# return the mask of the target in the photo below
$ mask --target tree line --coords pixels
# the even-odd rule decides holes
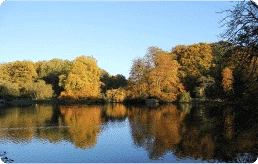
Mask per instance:
[[[91,56],[79,56],[73,61],[58,59],[54,59],[47,61],[40,61],[36,62],[26,61],[18,61],[5,63],[0,65],[0,96],[5,99],[10,100],[17,98],[29,98],[35,100],[41,100],[54,98],[63,99],[79,100],[84,99],[98,99],[103,98],[105,92],[111,89],[116,89],[120,87],[124,87],[127,85],[127,81],[124,76],[119,74],[114,76],[112,76],[107,72],[97,66],[97,62],[95,58]]]
[[[216,43],[201,43],[189,45],[179,45],[175,47],[169,52],[164,51],[156,47],[150,47],[147,54],[142,58],[138,58],[133,61],[133,65],[131,69],[128,85],[129,97],[133,99],[143,100],[147,98],[154,98],[164,102],[177,100],[181,102],[187,102],[195,100],[235,100],[239,98],[241,99],[254,100],[257,98],[257,77],[258,73],[257,69],[254,70],[253,66],[258,64],[255,59],[250,59],[250,54],[247,47],[242,48],[225,41],[221,41]]]
[[[149,47],[145,56],[133,59],[129,79],[120,74],[113,76],[104,70],[98,67],[96,58],[89,56],[79,56],[73,61],[58,59],[53,59],[49,61],[41,61],[37,62],[25,61],[20,61],[5,63],[0,65],[0,96],[6,99],[10,99],[24,97],[29,97],[36,100],[55,98],[67,100],[95,100],[100,99],[112,102],[122,102],[126,101],[135,102],[141,102],[147,99],[155,99],[161,102],[172,102],[174,101],[185,102],[205,100],[232,101],[244,100],[252,102],[257,102],[258,94],[258,63],[257,59],[258,41],[257,37],[258,23],[258,6],[252,1],[246,1],[242,2],[238,2],[234,8],[226,11],[229,15],[222,20],[222,25],[228,28],[221,36],[226,40],[213,43],[200,43],[188,45],[178,45],[172,48],[171,51],[165,51],[155,46]]]
[[[92,99],[103,99],[114,102],[133,101],[139,102],[151,98],[156,99],[162,102],[172,102],[177,100],[183,102],[188,102],[194,100],[215,100],[231,100],[237,98],[252,100],[258,93],[257,77],[258,73],[257,69],[253,70],[253,65],[257,65],[257,61],[253,59],[249,59],[250,55],[247,48],[240,48],[228,42],[221,41],[216,43],[201,43],[189,45],[178,45],[172,48],[170,52],[165,51],[157,47],[150,47],[146,55],[141,58],[137,58],[133,60],[129,78],[127,79],[121,74],[113,76],[106,71],[98,67],[96,58],[89,56],[81,56],[72,61],[59,59],[54,59],[47,61],[32,62],[30,61],[18,61],[6,63],[0,65],[0,94],[2,98],[10,99],[17,98],[47,99],[54,98],[77,100]]]

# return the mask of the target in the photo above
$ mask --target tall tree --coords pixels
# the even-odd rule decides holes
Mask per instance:
[[[134,60],[129,79],[129,90],[132,98],[146,99],[147,98],[154,98],[158,99],[162,101],[173,101],[176,99],[177,95],[184,91],[184,88],[180,81],[178,77],[178,69],[180,66],[171,54],[160,49],[156,47],[150,47],[147,54],[141,60],[141,58]]]
[[[250,0],[251,1],[243,1],[237,2],[237,4],[231,9],[225,10],[221,12],[223,13],[227,12],[227,16],[223,19],[221,20],[222,26],[226,27],[226,31],[220,35],[222,38],[227,40],[235,45],[238,51],[241,50],[245,54],[247,53],[246,57],[247,57],[250,62],[250,65],[252,65],[252,69],[250,73],[251,78],[252,77],[257,68],[257,64],[258,52],[257,53],[258,45],[258,6],[254,1]]]
[[[77,99],[78,98],[84,99],[89,98],[96,98],[99,96],[100,92],[100,83],[101,85],[100,78],[100,70],[98,66],[97,67],[97,62],[95,58],[88,56],[80,56],[75,59],[72,66],[67,78],[65,81],[65,90],[61,96],[66,96]]]
[[[211,44],[207,43],[199,43],[197,44],[193,44],[188,46],[182,45],[176,46],[176,47],[172,49],[172,54],[176,56],[178,62],[180,63],[181,67],[179,73],[180,71],[180,76],[184,85],[188,91],[193,91],[194,88],[197,84],[197,79],[202,76],[207,76],[209,73],[212,66],[212,58],[213,60]]]
[[[144,99],[148,98],[148,95],[146,91],[148,86],[147,79],[146,75],[149,71],[145,65],[144,59],[138,58],[136,59],[134,59],[133,62],[131,69],[130,74],[128,85],[128,91],[129,97],[133,98],[134,99],[138,98],[139,99]]]
[[[232,7],[234,8],[222,11],[222,13],[226,13],[228,15],[223,19],[221,20],[222,26],[226,27],[226,31],[220,35],[221,37],[228,40],[230,42],[235,46],[234,51],[234,57],[232,54],[232,58],[235,61],[236,65],[234,69],[234,76],[235,80],[234,87],[235,95],[242,98],[248,95],[248,99],[252,99],[258,95],[257,89],[258,87],[258,50],[257,52],[258,46],[258,5],[254,1],[250,0],[251,1],[242,1],[238,2]],[[253,100],[257,103],[257,98]]]
[[[157,49],[156,53],[153,55],[153,59],[155,66],[150,73],[150,79],[152,79],[152,81],[150,85],[150,96],[152,97],[156,97],[163,101],[172,101],[176,100],[178,94],[184,92],[184,88],[178,76],[178,70],[180,67],[179,63],[175,60],[174,60],[172,55],[161,50]]]
[[[237,46],[246,47],[246,46],[254,48],[258,46],[258,39],[257,41],[258,35],[258,6],[254,1],[250,0],[251,1],[243,1],[237,2],[237,4],[231,9],[225,10],[220,13],[227,13],[227,16],[223,19],[221,20],[222,26],[226,26],[226,28],[227,28],[225,32],[221,34],[221,37],[228,40],[230,42]],[[256,54],[252,54],[256,56],[257,56],[257,52]]]

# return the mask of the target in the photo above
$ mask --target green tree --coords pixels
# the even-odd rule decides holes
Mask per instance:
[[[215,83],[215,81],[213,77],[207,76],[208,77],[204,76],[201,76],[197,81],[198,86],[197,87],[196,86],[194,90],[195,94],[195,97],[200,98],[206,98],[206,91],[207,93],[206,89],[209,87],[213,86]]]
[[[107,72],[104,70],[102,70],[102,74],[100,80],[103,84],[102,86],[101,84],[101,92],[104,93],[108,90],[114,89],[123,88],[127,86],[127,80],[124,75],[119,74],[115,75],[116,76],[111,75]]]

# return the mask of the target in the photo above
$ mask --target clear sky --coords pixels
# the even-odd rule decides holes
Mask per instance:
[[[21,60],[29,60],[33,61],[46,60],[50,60],[54,58],[73,60],[78,56],[84,55],[89,56],[94,56],[98,61],[98,66],[104,69],[113,75],[118,74],[122,74],[127,77],[129,76],[130,68],[132,64],[132,60],[137,57],[141,57],[145,55],[149,46],[157,46],[162,49],[169,51],[175,46],[179,44],[190,44],[202,42],[215,42],[220,40],[217,36],[225,30],[219,27],[219,22],[224,16],[215,12],[231,8],[232,3],[225,1],[201,1],[197,2],[189,1],[155,1],[130,1],[126,2],[122,1],[115,1],[111,2],[105,1],[57,1],[53,2],[47,1],[4,1],[0,8],[0,63]]]

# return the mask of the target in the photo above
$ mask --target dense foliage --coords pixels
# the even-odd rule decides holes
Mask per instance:
[[[22,98],[20,97],[35,99],[34,100],[55,98],[79,100],[100,99],[105,99],[110,102],[122,102],[125,100],[130,101],[143,102],[147,99],[153,99],[163,102],[172,102],[177,100],[181,102],[215,100],[221,101],[225,100],[230,101],[247,100],[251,102],[257,102],[258,92],[258,52],[257,36],[258,24],[258,6],[252,1],[244,1],[238,3],[234,8],[225,11],[229,15],[221,22],[228,28],[221,36],[228,41],[220,41],[216,43],[200,43],[189,45],[178,45],[174,47],[168,52],[156,47],[149,47],[147,54],[143,57],[137,58],[133,60],[128,80],[121,74],[115,75],[111,75],[106,71],[98,67],[95,57],[85,56],[78,57],[73,61],[58,59],[53,59],[49,61],[41,61],[34,63],[30,61],[18,61],[6,63],[0,65],[0,96],[5,99]]]
[[[184,102],[214,100],[222,101],[224,100],[231,101],[241,99],[256,101],[258,86],[257,82],[258,70],[252,67],[258,63],[253,59],[249,59],[247,48],[240,48],[228,42],[220,42],[214,43],[201,43],[190,45],[179,45],[175,47],[169,52],[164,51],[157,47],[150,47],[146,55],[142,58],[136,58],[133,61],[128,81],[122,74],[112,75],[97,66],[97,62],[94,57],[84,56],[78,57],[73,61],[58,59],[53,59],[49,61],[41,61],[34,63],[30,61],[20,61],[5,63],[0,66],[0,96],[8,100],[16,98],[30,98],[36,100],[56,98],[79,100],[96,99],[104,99],[109,102],[118,102],[129,101],[144,102],[145,99],[155,99],[161,102],[171,102],[175,101]]]
[[[180,93],[184,92],[184,88],[178,76],[178,70],[180,66],[178,62],[174,59],[175,57],[167,52],[164,51],[156,47],[150,47],[148,54],[144,58],[140,58],[133,61],[133,65],[130,73],[128,90],[129,88],[128,97],[132,99],[138,99],[155,98],[164,101],[168,102],[175,101],[177,97]]]

